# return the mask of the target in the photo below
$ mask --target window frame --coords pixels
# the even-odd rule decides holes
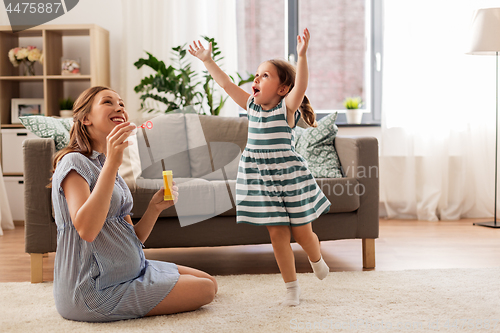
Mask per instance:
[[[367,94],[365,100],[365,112],[363,116],[362,124],[381,124],[381,118],[382,87],[383,31],[382,21],[383,7],[383,0],[365,0],[367,10],[365,12],[365,20],[370,23],[365,25],[366,46],[367,50],[365,58],[365,67],[368,73],[364,78],[365,82]],[[297,47],[296,37],[299,33],[299,0],[285,0],[285,58],[293,62],[297,59],[296,47]],[[338,112],[339,114],[337,123],[341,124],[346,122],[345,115],[345,110],[316,110],[319,119],[322,115],[334,112]]]

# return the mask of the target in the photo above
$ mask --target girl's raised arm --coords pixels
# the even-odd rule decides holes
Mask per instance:
[[[298,57],[296,69],[296,75],[294,88],[290,92],[285,99],[286,103],[289,113],[293,114],[300,106],[303,100],[308,84],[308,67],[306,53],[310,37],[310,34],[307,28],[304,31],[304,36],[297,36],[297,51]]]
[[[189,46],[189,52],[194,56],[200,59],[203,63],[210,74],[214,79],[238,105],[244,109],[246,109],[246,105],[250,94],[242,89],[231,80],[227,74],[222,71],[212,58],[212,45],[210,42],[208,49],[204,48],[200,41],[198,41],[198,45],[196,42]]]

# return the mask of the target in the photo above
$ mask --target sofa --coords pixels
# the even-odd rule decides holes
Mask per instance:
[[[172,170],[176,184],[179,188],[179,201],[175,206],[163,211],[145,244],[145,248],[206,247],[271,243],[267,228],[246,224],[236,224],[235,187],[239,156],[246,145],[248,121],[245,117],[222,117],[183,113],[174,113],[151,118],[149,125],[139,129],[137,135],[130,138],[132,145],[126,149],[124,160],[119,172],[131,190],[134,201],[132,220],[137,221],[145,211],[152,196],[163,184],[162,170]],[[313,222],[313,229],[321,241],[348,239],[361,239],[363,263],[364,268],[375,268],[375,241],[379,233],[379,218],[378,141],[371,137],[347,137],[337,136],[332,142],[342,166],[343,178],[314,178],[332,204],[330,210]],[[23,144],[25,200],[25,251],[31,255],[31,283],[42,282],[42,262],[43,254],[56,251],[56,225],[54,221],[51,200],[51,190],[45,186],[50,182],[53,156],[55,152],[55,141],[49,138],[27,139]]]

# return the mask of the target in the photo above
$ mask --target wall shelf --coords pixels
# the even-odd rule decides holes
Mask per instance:
[[[0,80],[17,81],[42,81],[44,78],[44,76],[40,75],[37,75],[33,76],[0,76]]]
[[[24,221],[24,203],[23,199],[24,186],[22,182],[23,171],[22,141],[30,136],[37,137],[24,128],[22,124],[11,124],[11,99],[16,98],[44,98],[45,116],[59,116],[59,100],[71,94],[67,91],[84,89],[91,86],[99,85],[110,86],[109,32],[96,25],[42,25],[13,34],[11,26],[0,26],[0,117],[2,145],[1,153],[4,181],[12,186],[7,194],[13,213],[21,213],[16,219]],[[35,76],[22,76],[20,68],[13,66],[8,57],[9,50],[19,46],[25,47],[33,44],[42,50],[44,58],[43,65],[35,64]],[[63,52],[65,44],[67,50],[72,48],[74,39],[78,39],[78,53],[87,70],[80,75],[61,75],[61,58],[69,56]]]
[[[72,81],[83,80],[91,80],[91,75],[50,75],[46,76],[47,79],[62,80]]]
[[[45,116],[59,116],[59,100],[65,97],[65,86],[73,82],[84,83],[88,87],[98,85],[110,86],[109,31],[93,24],[85,25],[79,24],[77,25],[43,25],[19,32],[14,34],[10,26],[0,26],[0,122],[2,128],[18,128],[23,126],[18,124],[11,124],[11,98],[38,98],[43,97],[45,105]],[[64,37],[82,36],[88,39],[88,52],[80,57],[88,59],[90,74],[74,75],[61,75],[61,59],[64,55],[63,51]],[[20,46],[25,46],[22,38],[40,39],[44,60],[43,66],[36,65],[36,76],[20,76],[20,70],[12,65],[7,56],[10,49]],[[24,85],[40,84],[43,96],[36,95],[31,91],[34,89],[23,89]]]

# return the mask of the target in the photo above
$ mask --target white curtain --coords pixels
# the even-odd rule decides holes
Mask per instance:
[[[139,59],[147,57],[146,51],[151,53],[157,58],[164,61],[168,67],[171,63],[171,48],[198,40],[204,41],[201,35],[215,38],[224,56],[223,65],[225,71],[231,75],[237,71],[236,8],[235,0],[123,0],[123,27],[121,61],[123,69],[120,92],[133,119],[140,118],[140,105],[139,94],[135,93],[133,89],[144,76],[152,74],[151,69],[142,67],[139,71],[133,64]],[[221,112],[221,116],[238,116],[238,107],[229,98]],[[187,56],[193,66],[201,75],[204,68],[202,62],[188,54]]]
[[[382,110],[383,118],[380,157],[381,200],[385,205],[388,218],[416,218],[420,220],[453,220],[461,218],[484,217],[493,216],[494,202],[495,108],[495,57],[465,55],[469,42],[469,29],[474,9],[488,7],[500,7],[500,1],[456,0],[384,0],[384,60]]]

